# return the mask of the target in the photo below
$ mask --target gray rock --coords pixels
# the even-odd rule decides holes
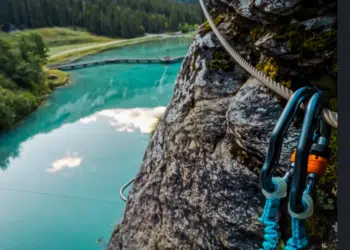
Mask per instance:
[[[225,0],[220,1],[233,8],[239,15],[248,19],[267,24],[277,22],[279,16],[290,16],[298,10],[298,5],[304,0],[233,0],[231,1]]]
[[[225,0],[221,1],[226,4],[228,6],[233,8],[239,16],[243,17],[249,20],[256,21],[254,22],[270,23],[271,21],[276,19],[271,16],[272,15],[269,16],[264,13],[260,12],[255,12],[254,9],[254,0],[236,0],[232,1]]]
[[[267,152],[268,143],[271,133],[283,110],[279,103],[278,98],[267,88],[264,85],[254,78],[250,78],[241,88],[237,94],[233,98],[227,113],[227,119],[229,122],[229,129],[232,133],[232,137],[239,146],[247,152],[249,156],[254,156],[262,160],[264,159]],[[288,168],[290,164],[289,161],[291,154],[297,143],[299,132],[295,127],[291,127],[288,132],[284,140],[284,147],[281,153],[280,164],[284,169]],[[263,164],[261,160],[258,164]]]
[[[254,3],[255,6],[265,12],[270,13],[284,15],[289,15],[293,14],[296,10],[297,5],[303,1],[304,0],[255,0]]]
[[[288,46],[288,45],[287,41],[276,41],[274,38],[275,34],[271,33],[269,33],[259,38],[255,43],[256,48],[263,51],[268,54],[281,57],[283,55],[290,54],[291,50]]]
[[[323,30],[325,31],[329,29],[334,27],[336,24],[336,17],[334,16],[319,16],[321,17],[316,17],[305,21],[301,23],[305,28],[307,30]]]
[[[222,89],[213,87],[209,90],[218,97],[215,99],[203,97],[196,100],[194,105],[188,109],[183,109],[187,102],[195,97],[195,92],[187,90],[196,85],[206,93],[205,82],[193,76],[185,83],[181,73],[177,80],[175,94],[146,152],[142,166],[129,196],[124,219],[118,231],[110,242],[109,249],[253,249],[257,249],[262,241],[263,228],[258,220],[263,208],[264,202],[258,183],[258,175],[236,159],[237,146],[262,158],[265,152],[269,134],[282,110],[277,98],[271,95],[268,90],[254,79],[248,80],[234,96],[222,96]],[[287,165],[288,157],[282,157],[282,164]],[[192,60],[194,55],[190,52],[185,60]],[[205,72],[205,76],[215,77],[215,73]],[[230,84],[233,90],[236,85],[232,80]],[[197,62],[202,64],[207,59],[203,58]],[[296,141],[292,134],[289,141]],[[248,133],[249,139],[243,136]]]
[[[327,59],[331,58],[335,52],[334,50],[332,51],[324,51],[321,53],[316,53],[316,55],[311,58],[310,58],[299,60],[298,65],[298,66],[303,67],[313,67],[319,65],[325,61]]]
[[[210,64],[214,59],[214,53],[223,48],[212,31],[196,36],[184,60],[175,84],[174,95],[147,148],[142,165],[130,192],[123,220],[114,233],[107,250],[172,249],[234,249],[257,250],[263,241],[263,226],[257,221],[263,210],[264,200],[259,186],[258,175],[266,154],[270,135],[283,109],[280,99],[257,80],[251,77],[238,65],[230,61],[231,68],[227,70],[220,69],[212,70]],[[298,11],[294,8],[299,1],[212,0],[211,5],[223,8],[231,5],[237,13],[229,13],[234,18],[227,18],[219,27],[222,33],[229,37],[229,41],[243,57],[256,53],[257,59],[271,53],[288,56],[288,50],[269,36],[260,39],[254,44],[248,39],[249,31],[237,29],[237,34],[231,37],[232,25],[240,25],[243,17],[260,23],[266,23],[272,16],[290,11]],[[288,132],[283,144],[278,174],[289,166],[290,155],[297,142],[299,130],[293,125]],[[326,218],[322,225],[330,235],[322,235],[322,239],[311,237],[311,249],[322,249],[321,245],[331,247],[335,245],[335,218]],[[327,203],[327,209],[333,209],[333,205],[336,201],[329,202],[329,196],[324,195],[323,203]],[[299,68],[294,68],[290,74],[302,74]],[[288,233],[288,227],[280,227],[284,234]],[[256,13],[257,6],[262,10],[260,14]],[[280,68],[288,69],[288,62]],[[235,18],[238,13],[242,18]]]

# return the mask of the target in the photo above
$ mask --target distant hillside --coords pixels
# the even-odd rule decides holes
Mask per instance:
[[[198,24],[202,22],[202,16],[199,4],[190,4],[173,0],[86,0],[23,0],[21,1],[5,0],[0,1],[0,25],[4,28],[8,27],[21,29],[28,28],[37,28],[58,26],[59,27],[82,27],[95,34],[112,37],[133,37],[142,35],[145,33],[158,33],[168,31],[175,31],[179,30],[180,25],[189,24]],[[195,2],[191,0],[184,0],[186,1]]]

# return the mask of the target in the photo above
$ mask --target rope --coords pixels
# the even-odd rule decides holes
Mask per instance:
[[[229,44],[221,34],[211,18],[207,9],[203,1],[204,0],[199,0],[203,11],[209,24],[210,24],[211,28],[223,46],[226,50],[234,59],[238,64],[254,77],[276,93],[284,98],[288,100],[292,95],[293,91],[280,84],[268,77],[262,72],[258,70],[250,64],[237,53]],[[338,126],[338,114],[328,109],[323,109],[322,114],[322,118],[330,125],[335,128],[339,127]]]
[[[297,250],[306,248],[308,245],[308,241],[306,237],[306,233],[305,222],[304,220],[300,220],[295,218],[292,218],[292,236],[287,242],[287,244],[284,250]]]
[[[265,226],[265,232],[263,246],[264,247],[259,250],[275,250],[277,247],[279,240],[280,235],[279,234],[279,227],[277,221],[277,214],[279,207],[280,203],[280,199],[278,198],[267,198],[266,201],[264,209],[263,214],[259,219],[259,221],[263,223]]]
[[[264,241],[262,245],[264,247],[258,250],[275,250],[278,246],[280,236],[279,232],[279,228],[277,220],[277,213],[279,209],[280,202],[280,198],[267,198],[264,209],[263,214],[258,220],[265,225]],[[287,245],[285,246],[284,250],[298,250],[306,248],[308,246],[308,242],[307,238],[306,231],[305,221],[294,218],[292,218],[292,237],[287,241]]]

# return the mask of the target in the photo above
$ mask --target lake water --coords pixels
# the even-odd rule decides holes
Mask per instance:
[[[181,65],[181,63],[168,65],[147,65],[117,64],[107,65],[70,71],[72,82],[69,86],[56,90],[45,104],[14,130],[0,136],[0,222],[0,250],[95,250],[104,248],[97,241],[100,237],[107,243],[116,224],[122,220],[125,204],[119,197],[119,188],[134,177],[138,171],[146,148],[150,140],[150,132],[157,116],[161,114],[171,99],[175,80]],[[191,41],[187,39],[172,38],[155,42],[132,46],[84,58],[83,62],[100,58],[180,56],[186,54]]]

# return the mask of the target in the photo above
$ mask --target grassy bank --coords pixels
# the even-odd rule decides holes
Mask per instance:
[[[115,40],[110,38],[102,36],[97,36],[82,29],[70,28],[64,28],[57,27],[53,28],[42,28],[29,30],[25,30],[18,33],[36,33],[40,35],[46,44],[50,47],[56,47],[60,46],[77,44],[90,43],[104,43],[109,42]]]
[[[69,74],[65,72],[59,70],[53,69],[45,69],[45,76],[47,83],[48,87],[52,90],[57,87],[63,86],[69,83]]]
[[[72,50],[73,49],[77,49],[85,47],[97,45],[102,44],[104,43],[98,42],[92,42],[94,43],[90,43],[72,44],[60,46],[49,47],[48,55],[51,56],[55,55],[56,54],[62,53],[66,51]]]

